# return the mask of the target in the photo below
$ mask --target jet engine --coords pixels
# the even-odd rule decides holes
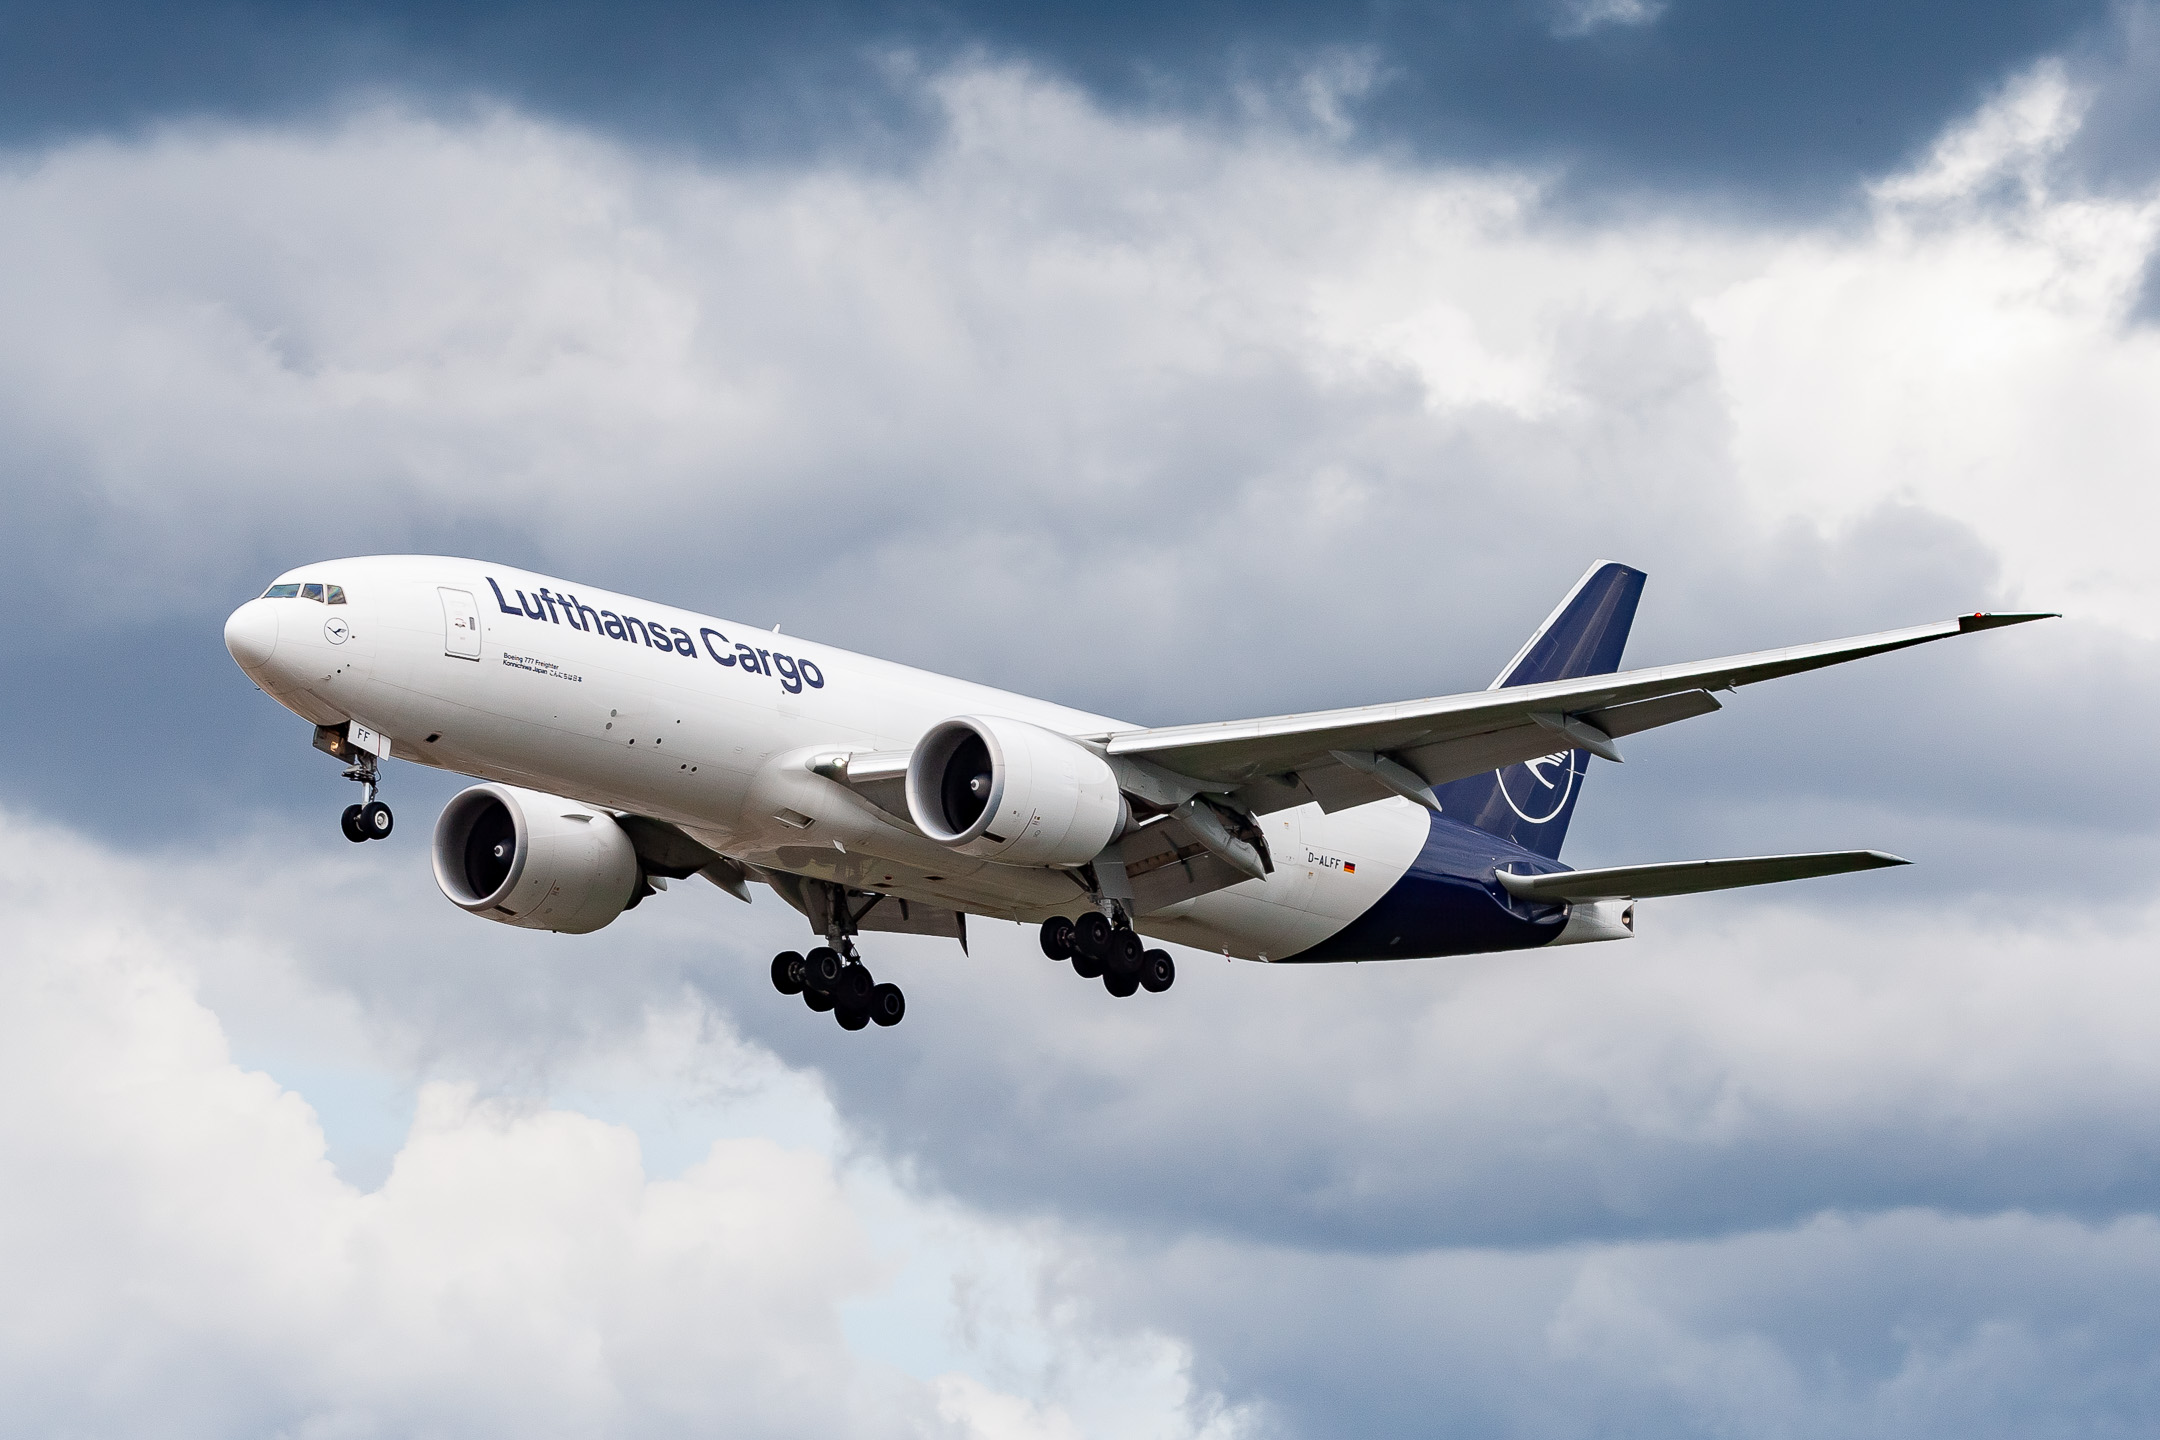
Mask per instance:
[[[1002,717],[958,717],[937,724],[919,741],[910,758],[906,780],[908,812],[924,835],[971,856],[1013,865],[1076,866],[1090,862],[1125,829],[1130,815],[1110,765],[1100,754],[1067,737],[1034,725]]]
[[[474,914],[507,925],[565,933],[588,933],[609,924],[643,893],[639,860],[629,837],[608,812],[540,792],[490,783],[470,787],[452,798],[437,821],[432,841],[433,865],[439,888],[454,903]]]

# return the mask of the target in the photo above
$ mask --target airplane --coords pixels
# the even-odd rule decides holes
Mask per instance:
[[[1484,691],[1230,722],[1145,727],[665,605],[478,560],[376,555],[290,569],[226,621],[226,647],[256,686],[314,727],[314,742],[364,788],[340,823],[355,843],[392,834],[380,762],[400,758],[480,780],[448,801],[431,834],[433,873],[445,897],[472,914],[510,926],[574,934],[595,932],[673,881],[700,875],[745,902],[760,882],[803,914],[820,945],[775,956],[771,983],[852,1031],[899,1022],[905,993],[874,978],[856,943],[868,931],[966,938],[968,915],[1037,925],[1043,952],[1120,997],[1170,988],[1176,964],[1154,940],[1258,962],[1318,963],[1450,956],[1632,938],[1637,901],[1906,864],[1870,849],[1572,869],[1558,858],[1592,758],[1620,762],[1620,739],[1720,709],[1719,691],[2050,615],[1984,612],[1875,634],[1648,669],[1618,669],[1646,576],[1620,563],[1595,562]]]

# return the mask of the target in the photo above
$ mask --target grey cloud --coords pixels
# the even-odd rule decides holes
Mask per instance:
[[[1229,1398],[1256,1406],[1279,1434],[1317,1436],[1432,1431],[1469,1436],[1667,1435],[2018,1436],[2061,1431],[2136,1434],[2157,1401],[2149,1345],[2156,1230],[2148,1217],[2096,1226],[2014,1213],[1968,1220],[1903,1210],[1869,1218],[1826,1215],[1786,1229],[1685,1245],[1590,1246],[1525,1254],[1456,1250],[1364,1263],[1239,1245],[1100,1246],[1075,1261],[1062,1282],[1106,1319],[1171,1326],[1193,1338],[1198,1369]]]
[[[2090,95],[2085,121],[2067,159],[2087,183],[2107,189],[2148,190],[2160,176],[2151,137],[2160,126],[2160,40],[2160,11],[2142,0],[2128,0],[2113,6],[2109,25],[2069,53],[2076,75]]]
[[[2119,1357],[2141,1326],[2141,1285],[2112,1290],[2080,1278],[2137,1266],[2144,1210],[2155,1178],[2143,933],[1978,930],[1863,932],[1769,904],[1691,924],[1668,909],[1625,951],[1309,971],[1232,966],[1183,953],[1180,986],[1145,1009],[1077,982],[1009,927],[979,926],[973,958],[887,936],[871,954],[914,1000],[901,1029],[851,1037],[765,987],[762,953],[801,940],[796,916],[684,886],[590,939],[544,942],[459,915],[431,893],[412,843],[365,852],[269,837],[253,855],[60,861],[133,897],[149,874],[186,900],[165,928],[192,936],[191,909],[250,917],[189,943],[209,998],[245,1046],[358,1024],[363,1054],[419,1080],[464,1078],[513,1095],[546,1095],[586,1058],[633,1044],[652,1013],[705,994],[742,1030],[825,1079],[862,1145],[973,1210],[1053,1226],[1070,1261],[1052,1292],[1114,1330],[1177,1334],[1194,1348],[1197,1382],[1299,1434],[1361,1429],[1437,1408],[1476,1427],[1559,1434],[1596,1409],[1691,1434],[1731,1411],[1753,1421],[1947,1428],[1965,1414],[1959,1377],[2001,1358],[1999,1402],[2046,1407],[2073,1386],[2088,1417],[2141,1403],[2143,1381]],[[1982,1216],[2002,1206],[2094,1214],[2096,1223],[2033,1222],[2042,1243],[2025,1249],[2016,1220],[1805,1221],[1816,1208],[1898,1207],[1929,1199]],[[691,1088],[739,1085],[725,1068],[680,1077]],[[1527,1408],[1506,1378],[1543,1375]],[[1798,1226],[1797,1239],[1731,1233]]]
[[[203,909],[248,916],[263,939],[236,962],[206,966],[205,991],[243,1045],[279,1046],[279,1015],[292,984],[350,1007],[364,1060],[406,1076],[545,1095],[586,1058],[635,1044],[653,1013],[689,1010],[823,1079],[859,1142],[926,1188],[1003,1217],[1064,1220],[1144,1236],[1212,1236],[1331,1252],[1403,1253],[1441,1245],[1533,1246],[1600,1237],[1719,1234],[1834,1209],[1922,1203],[1970,1214],[2013,1206],[2101,1217],[2145,1208],[2160,1166],[2151,1092],[2159,1081],[2140,1039],[2153,996],[2140,968],[2150,922],[2082,920],[2068,907],[2015,916],[1941,907],[1921,918],[1853,903],[1878,876],[1831,882],[1802,906],[1768,895],[1643,905],[1636,942],[1563,952],[1348,967],[1251,967],[1181,950],[1179,985],[1165,996],[1123,1004],[1041,957],[1025,930],[978,921],[970,958],[947,943],[871,936],[871,963],[910,992],[910,1019],[899,1029],[852,1037],[768,987],[764,959],[808,940],[802,920],[767,894],[749,908],[701,885],[676,887],[592,938],[539,937],[473,922],[434,894],[419,838],[359,854],[334,837],[146,867],[179,877]],[[290,953],[289,979],[269,987],[251,953]]]
[[[909,173],[719,171],[658,163],[506,114],[455,125],[378,112],[321,133],[174,132],[147,146],[63,149],[17,177],[6,306],[25,337],[0,392],[24,537],[0,586],[17,614],[65,617],[8,631],[10,668],[65,671],[98,656],[79,684],[8,692],[12,793],[120,834],[155,835],[168,765],[143,728],[233,740],[192,746],[180,781],[198,814],[284,802],[319,814],[340,788],[218,652],[226,607],[296,559],[374,549],[463,550],[553,569],[1151,723],[1274,712],[1477,687],[1592,556],[1625,558],[1654,576],[1630,657],[1671,659],[1895,624],[1990,602],[2000,557],[1958,522],[1909,506],[1842,529],[1761,520],[1732,485],[1733,414],[1710,335],[1678,297],[1562,292],[1533,320],[1485,292],[1478,225],[1439,241],[1434,264],[1465,267],[1455,299],[1535,338],[1442,365],[1446,396],[1400,356],[1348,354],[1312,334],[1323,291],[1354,288],[1380,216],[1422,203],[1498,207],[1491,222],[1544,248],[1595,242],[1508,212],[1503,179],[1380,171],[1267,130],[1246,141],[1114,120],[1025,73],[963,71],[929,78],[953,118],[951,144]],[[1744,695],[1729,714],[1644,743],[1608,821],[1584,820],[1695,845],[1784,796],[1935,824],[1939,873],[1994,887],[2055,883],[2034,866],[1972,863],[2010,816],[2051,815],[2107,741],[2104,714],[2142,706],[2140,645],[2095,631],[2071,645],[2060,631],[1984,638]],[[2127,878],[2149,834],[2151,780],[2125,775],[2065,821],[2109,836]],[[1527,409],[1478,388],[1511,362],[1544,370]],[[1966,783],[1982,755],[2000,779]]]
[[[180,116],[283,123],[387,87],[437,106],[480,94],[648,145],[780,164],[833,153],[901,162],[938,142],[941,115],[889,76],[895,49],[934,68],[984,53],[1058,75],[1110,109],[1206,123],[1242,113],[1251,90],[1294,91],[1313,74],[1315,55],[1366,54],[1382,82],[1322,116],[1371,151],[1572,168],[1570,187],[1597,196],[1713,191],[1764,209],[1815,210],[1844,202],[1857,175],[1892,165],[1988,86],[2043,52],[2082,45],[2105,53],[2117,42],[2098,1],[1994,0],[1965,7],[1954,26],[1923,9],[1852,3],[1660,6],[1636,0],[1548,0],[1500,5],[1441,0],[1405,6],[1284,4],[1186,7],[1172,15],[1130,6],[1033,7],[959,0],[908,6],[835,3],[772,7],[466,3],[428,6],[378,0],[325,13],[252,2],[181,14],[153,5],[119,4],[88,14],[26,12],[0,74],[0,134],[28,138],[135,131]]]
[[[203,992],[245,1049],[296,1029],[404,1086],[446,1080],[529,1101],[588,1059],[636,1047],[655,1012],[740,1036],[828,1087],[853,1143],[933,1197],[1112,1256],[1072,1279],[1073,1302],[1191,1341],[1211,1386],[1305,1434],[1446,1412],[1493,1430],[1577,1432],[1603,1412],[1650,1431],[1761,1425],[1948,1428],[1963,1377],[2000,1356],[2004,1406],[2076,1393],[2103,1424],[2147,1394],[2126,1350],[2152,1326],[2137,1297],[2092,1301],[2090,1347],[2077,1349],[2076,1284],[2114,1264],[2139,1275],[2159,1151],[2150,1044],[2151,778],[2119,763],[2118,717],[2150,711],[2151,641],[2085,618],[1962,641],[1735,696],[1729,713],[1630,744],[1630,764],[1596,772],[1573,854],[1619,860],[1820,843],[1910,848],[1923,870],[1644,908],[1641,940],[1569,953],[1315,971],[1235,966],[1186,952],[1169,995],[1118,1003],[987,921],[974,950],[880,938],[871,959],[912,996],[904,1027],[855,1037],[769,991],[765,958],[806,935],[793,912],[684,885],[587,940],[480,925],[433,894],[424,821],[455,781],[396,767],[397,837],[356,850],[328,824],[349,786],[219,654],[215,628],[232,599],[299,558],[374,549],[476,550],[1152,722],[1278,711],[1479,686],[1594,555],[1653,572],[1631,659],[1674,659],[1873,628],[2018,600],[2019,538],[1946,505],[1767,508],[1735,486],[1740,409],[1698,294],[1784,264],[1867,263],[1863,240],[1683,226],[1588,233],[1540,212],[1524,179],[1385,166],[1267,130],[1236,136],[1116,119],[1027,73],[941,74],[950,143],[911,169],[770,171],[661,162],[510,113],[444,122],[378,112],[301,134],[209,130],[40,155],[1,181],[0,306],[22,343],[0,361],[9,613],[4,784],[121,843],[81,859],[103,884],[172,897],[168,929],[200,937]],[[1921,1204],[1950,1219],[1807,1220]],[[2065,489],[2062,505],[2108,514],[2106,494]],[[1899,1309],[1883,1275],[1933,1301]],[[1973,1220],[2021,1208],[2075,1220]],[[1958,1289],[1961,1265],[2009,1278]]]
[[[730,1002],[742,1025],[789,1060],[825,1071],[845,1111],[885,1153],[911,1156],[926,1181],[1003,1212],[1076,1216],[1132,1232],[1247,1236],[1301,1249],[1404,1251],[1436,1245],[1542,1245],[1572,1238],[1714,1234],[1831,1208],[1924,1203],[1970,1213],[2017,1205],[2103,1216],[2144,1208],[2160,1166],[2160,1138],[2144,1118],[2151,1078],[2111,1008],[2146,1009],[2133,957],[2145,932],[2078,926],[2073,940],[2045,920],[2014,942],[1990,925],[1888,923],[1860,911],[1827,924],[1761,896],[1723,909],[1643,905],[1639,939],[1618,950],[1309,970],[1254,970],[1182,951],[1179,987],[1153,1007],[1116,1007],[1001,929],[976,947],[993,964],[895,960],[913,998],[909,1024],[882,1050],[834,1050],[817,1029],[736,989]]]
[[[2160,322],[2160,248],[2156,248],[2154,254],[2148,261],[2129,312],[2130,321],[2148,327]]]

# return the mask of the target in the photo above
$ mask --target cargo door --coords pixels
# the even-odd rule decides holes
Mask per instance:
[[[445,623],[445,654],[451,657],[471,659],[477,661],[481,658],[481,636],[479,611],[471,592],[447,587],[439,587]]]

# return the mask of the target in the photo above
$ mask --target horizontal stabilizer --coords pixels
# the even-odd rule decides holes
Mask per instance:
[[[1577,902],[1610,899],[1639,899],[1705,892],[1909,864],[1906,860],[1879,850],[1848,851],[1688,861],[1531,875],[1499,873],[1496,878],[1512,894],[1521,899],[1556,902]]]

